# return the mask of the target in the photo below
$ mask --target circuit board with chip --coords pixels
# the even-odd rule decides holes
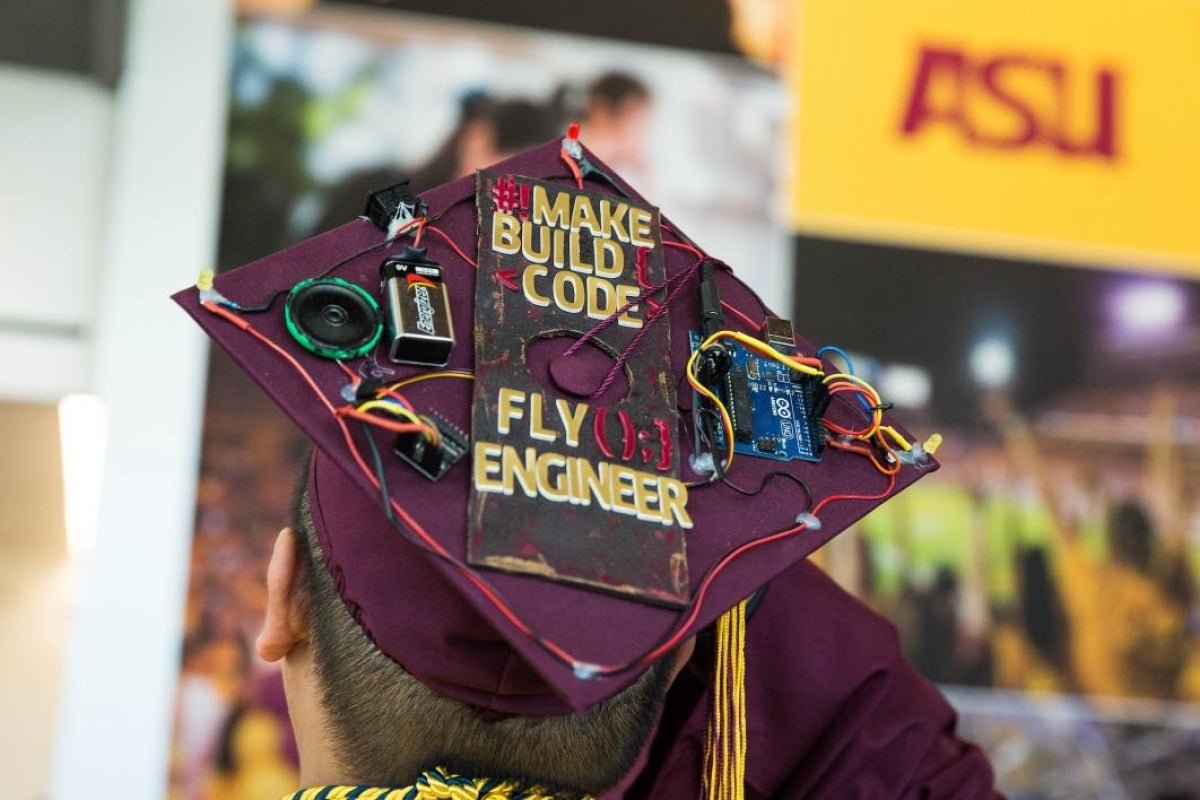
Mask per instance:
[[[732,361],[729,370],[714,389],[731,416],[735,453],[783,461],[799,459],[819,462],[824,446],[825,431],[821,419],[828,404],[828,394],[820,379],[794,372],[779,362],[759,355],[735,342],[727,342]],[[714,432],[715,444],[720,448],[726,447],[724,431],[718,426]],[[690,336],[692,348],[700,346],[699,334],[693,331]]]

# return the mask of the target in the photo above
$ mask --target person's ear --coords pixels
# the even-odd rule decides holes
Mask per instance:
[[[269,662],[274,662],[286,657],[297,645],[308,639],[307,620],[307,604],[301,594],[300,574],[301,566],[297,557],[296,534],[291,528],[284,528],[278,535],[267,571],[267,602],[263,628],[256,642],[256,650],[260,658]]]

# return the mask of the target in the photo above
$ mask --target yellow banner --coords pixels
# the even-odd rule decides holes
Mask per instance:
[[[1157,267],[1200,275],[1200,3],[1196,0],[980,0],[972,3],[959,0],[796,0],[789,78],[796,109],[790,206],[795,227],[803,232],[1136,268]]]

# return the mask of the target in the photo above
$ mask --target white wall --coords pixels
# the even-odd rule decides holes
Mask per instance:
[[[194,500],[206,350],[200,332],[167,298],[171,292],[193,281],[201,268],[211,264],[215,250],[232,11],[222,0],[131,0],[124,75],[117,91],[93,330],[90,388],[109,404],[109,440],[95,547],[84,569],[83,594],[72,621],[65,665],[50,797],[134,799],[164,797]]]
[[[63,501],[56,408],[52,405],[0,402],[0,436],[5,456],[0,462],[0,639],[4,649],[0,659],[0,705],[5,723],[0,727],[0,775],[4,776],[6,793],[15,798],[44,797],[49,777],[65,635],[64,622],[69,608],[72,586],[64,532]]]
[[[94,280],[100,268],[107,203],[107,180],[114,101],[110,92],[79,77],[42,70],[0,65],[0,254],[0,400],[53,401],[66,392],[84,390],[89,382],[89,339],[93,317]]]
[[[0,659],[0,703],[7,721],[0,731],[0,772],[12,797],[45,797],[49,779],[67,619],[76,575],[66,556],[57,420],[53,403],[64,394],[89,388],[95,278],[100,270],[108,194],[107,180],[114,106],[113,93],[78,76],[37,69],[0,65],[0,436],[6,457],[0,465],[0,641],[5,642],[5,656]]]

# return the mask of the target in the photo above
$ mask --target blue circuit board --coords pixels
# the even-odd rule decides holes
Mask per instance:
[[[735,435],[734,453],[783,461],[799,459],[819,462],[824,446],[824,428],[821,420],[828,397],[820,381],[797,373],[780,363],[752,352],[736,342],[727,341],[732,361],[729,372],[718,384],[715,391],[729,411]],[[713,433],[718,448],[726,447],[724,430],[718,425]],[[700,345],[700,334],[694,330],[689,335],[693,351]]]

